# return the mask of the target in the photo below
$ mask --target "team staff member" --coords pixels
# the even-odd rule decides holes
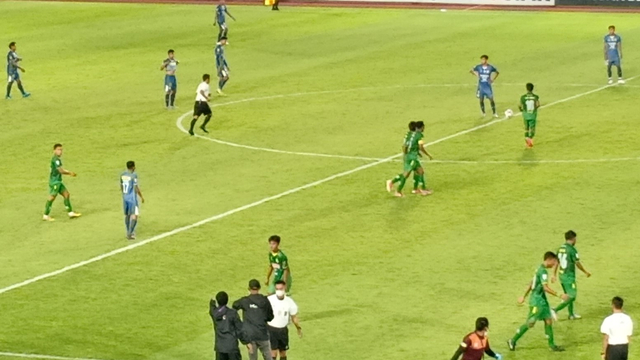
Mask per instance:
[[[210,98],[210,89],[209,85],[210,81],[210,75],[205,73],[202,77],[203,81],[198,85],[196,93],[196,100],[194,105],[193,116],[190,126],[189,134],[192,136],[194,135],[194,127],[198,119],[202,115],[206,115],[204,122],[200,127],[200,129],[207,133],[206,126],[210,120],[212,116],[212,112],[209,106],[208,102]]]
[[[271,346],[271,353],[274,360],[280,355],[280,360],[286,360],[289,347],[288,325],[291,321],[296,327],[298,335],[302,338],[302,330],[298,316],[298,307],[291,297],[286,296],[286,284],[284,280],[280,280],[275,282],[275,294],[269,296],[268,299],[273,309],[274,315],[274,319],[268,323],[269,335]]]
[[[228,294],[222,291],[216,294],[216,298],[210,300],[210,315],[212,319],[215,333],[215,348],[216,360],[241,360],[241,355],[239,350],[238,341],[242,339],[242,323],[236,310],[227,307],[228,301]]]
[[[257,360],[259,350],[262,354],[263,360],[272,360],[267,323],[273,319],[274,315],[272,307],[266,296],[260,294],[260,282],[253,278],[249,283],[249,290],[250,294],[234,302],[232,308],[243,311],[243,331],[249,352],[249,356],[250,360]]]
[[[601,332],[603,335],[603,346],[601,354],[603,360],[628,360],[628,346],[633,330],[633,323],[630,317],[623,312],[623,299],[617,296],[612,299],[612,304],[613,314],[605,318],[601,326]]]
[[[502,355],[493,352],[489,344],[488,338],[489,322],[486,317],[481,317],[476,319],[475,327],[475,331],[465,336],[458,349],[451,360],[458,360],[462,354],[462,360],[482,360],[485,354],[498,360],[502,360]]]

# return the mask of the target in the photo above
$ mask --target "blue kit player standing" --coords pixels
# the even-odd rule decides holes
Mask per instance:
[[[481,111],[483,117],[486,116],[484,100],[485,98],[489,98],[494,117],[498,117],[494,100],[492,88],[492,84],[499,75],[498,69],[488,63],[488,55],[481,55],[481,63],[473,68],[473,69],[469,72],[478,78],[477,98],[479,98]],[[491,77],[494,72],[495,76]]]
[[[227,38],[222,36],[216,45],[214,52],[215,52],[216,63],[217,73],[219,80],[218,87],[217,91],[219,95],[224,96],[222,90],[225,85],[229,79],[229,68],[224,52],[224,47],[227,43]]]
[[[120,175],[120,185],[123,198],[124,212],[127,235],[125,236],[130,240],[135,240],[135,230],[137,223],[137,219],[139,215],[138,196],[139,196],[142,203],[144,203],[144,198],[138,186],[138,177],[135,171],[135,161],[128,161],[126,164],[127,170]]]
[[[618,81],[619,84],[624,84],[625,82],[622,77],[621,61],[622,57],[622,52],[621,37],[615,33],[615,26],[611,25],[608,29],[609,29],[609,33],[604,37],[604,49],[605,65],[607,66],[608,80],[608,84],[613,84],[612,73],[612,66],[616,66],[617,69]]]
[[[161,66],[160,70],[166,71],[164,83],[165,95],[165,103],[167,109],[175,109],[175,99],[177,88],[177,80],[175,75],[179,62],[174,57],[174,50],[170,49],[168,52],[168,58],[164,60]]]
[[[16,52],[16,43],[12,41],[9,45],[10,50],[7,55],[7,69],[8,81],[6,93],[6,99],[11,99],[11,89],[14,82],[16,82],[19,90],[21,91],[23,97],[25,98],[30,96],[30,93],[26,92],[23,87],[20,78],[19,71],[26,72],[23,68],[19,66],[19,62],[22,60]]]
[[[214,20],[214,26],[217,24],[219,27],[218,42],[223,37],[227,37],[228,31],[228,27],[226,21],[226,14],[235,21],[236,19],[230,14],[226,5],[225,0],[220,0],[219,4],[216,7],[216,12]]]

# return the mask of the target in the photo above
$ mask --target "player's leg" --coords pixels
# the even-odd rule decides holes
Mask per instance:
[[[574,303],[577,296],[577,288],[575,282],[568,283],[563,282],[561,283],[564,293],[570,297],[566,300],[568,301],[564,301],[553,310],[557,313],[565,308],[568,308],[569,314],[569,319],[574,319],[581,318],[574,313]]]
[[[553,325],[553,320],[550,315],[544,320],[545,324],[545,334],[547,338],[549,347],[553,351],[564,351],[564,348],[555,344],[552,323]],[[546,310],[549,311],[551,310]]]
[[[219,28],[218,41],[219,42],[222,37],[224,32],[223,25],[221,24],[219,24]]]
[[[539,317],[539,307],[535,306],[530,306],[530,310],[527,319],[524,324],[519,327],[516,331],[516,334],[512,338],[507,341],[509,347],[511,351],[514,351],[518,340],[530,329],[534,327],[535,324]]]
[[[221,25],[222,29],[222,35],[223,37],[227,37],[228,32],[228,28],[226,24],[226,23]]]
[[[268,326],[267,325],[269,336],[270,345],[271,351],[271,355],[273,359],[276,359],[278,354],[278,342],[279,338],[278,329],[274,327]]]
[[[194,134],[194,128],[197,121],[200,116],[201,107],[200,106],[200,102],[196,101],[194,105],[193,117],[191,122],[190,125],[189,133],[192,137]]]
[[[622,76],[621,60],[617,60],[615,63],[616,69],[617,67],[618,82],[620,83],[624,83]]]
[[[14,82],[13,77],[10,73],[8,76],[8,81],[6,90],[6,94],[5,98],[8,99],[12,98],[11,97],[11,92],[12,86]]]
[[[208,133],[207,129],[206,131],[206,126],[209,122],[212,116],[212,112],[209,106],[205,102],[206,108],[204,112],[205,118],[203,123],[200,127],[200,128],[203,132]]]
[[[60,194],[63,196],[65,209],[66,209],[70,218],[76,218],[81,216],[81,214],[79,213],[75,213],[71,204],[70,198],[70,194],[69,192],[63,184],[60,184]]]
[[[424,196],[429,195],[433,192],[427,190],[426,185],[424,168],[421,165],[419,161],[417,161],[417,167],[414,171],[414,174],[417,174],[418,180],[418,184],[420,188],[418,193]]]
[[[19,90],[22,94],[23,97],[27,97],[30,96],[30,93],[26,92],[25,89],[24,89],[20,79],[19,80],[19,76],[16,76],[16,80],[17,86]]]
[[[497,111],[496,110],[496,106],[493,95],[492,90],[493,89],[488,89],[486,90],[487,94],[488,99],[489,97],[490,104],[494,117],[498,117]]]
[[[222,90],[229,79],[229,74],[227,71],[223,70],[220,75],[221,75],[219,79],[218,90],[220,91]]]
[[[478,95],[481,112],[481,113],[483,117],[486,116],[485,105],[484,101],[485,97],[484,92],[483,93],[482,89],[478,89]]]
[[[170,79],[169,75],[165,75],[164,87],[165,93],[165,105],[168,110],[170,107],[170,98],[171,88]]]
[[[137,205],[135,208],[135,213],[130,216],[130,219],[128,231],[128,239],[133,240],[135,239],[135,232],[138,220],[138,214]]]
[[[170,106],[173,108],[175,108],[175,101],[177,90],[177,79],[174,75],[172,79],[171,89],[170,102]]]
[[[49,195],[47,199],[43,216],[43,220],[46,221],[54,221],[54,220],[50,215],[51,210],[53,202],[54,202],[59,192],[59,185],[57,184],[55,185],[49,185]]]
[[[613,83],[612,74],[612,67],[613,63],[612,61],[608,61],[607,70],[608,80],[609,84],[611,84]]]

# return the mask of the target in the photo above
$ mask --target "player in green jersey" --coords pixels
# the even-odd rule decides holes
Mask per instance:
[[[279,248],[281,238],[277,235],[272,235],[268,241],[270,246],[269,261],[270,263],[268,271],[266,284],[268,287],[268,294],[270,295],[275,293],[275,283],[282,280],[286,282],[286,292],[289,293],[292,285],[292,278],[287,256]]]
[[[529,314],[525,323],[517,331],[513,338],[509,339],[507,343],[511,351],[515,351],[516,343],[528,330],[534,326],[537,321],[542,320],[545,322],[545,333],[547,337],[549,346],[552,351],[564,351],[563,347],[555,345],[552,325],[553,319],[549,303],[545,294],[550,294],[554,296],[559,297],[566,301],[568,298],[567,294],[560,295],[549,287],[547,269],[555,267],[558,261],[557,255],[550,251],[545,253],[543,262],[536,271],[532,281],[527,287],[524,295],[518,299],[518,304],[523,304],[527,295],[531,293],[529,300]]]
[[[51,160],[50,167],[49,190],[49,196],[47,200],[43,217],[43,221],[54,221],[54,219],[49,215],[51,211],[51,207],[58,194],[62,195],[64,199],[64,204],[70,218],[76,218],[81,216],[81,214],[74,212],[70,202],[70,195],[62,181],[62,175],[67,175],[75,177],[76,173],[63,169],[61,158],[63,151],[62,144],[55,144],[53,148],[54,150],[54,155]]]
[[[565,233],[565,238],[566,242],[559,248],[558,253],[559,261],[555,268],[552,282],[556,282],[558,271],[560,274],[560,282],[564,292],[569,298],[554,309],[556,313],[568,306],[569,316],[570,320],[580,319],[582,317],[574,312],[574,303],[577,297],[576,276],[576,267],[582,271],[588,277],[592,276],[590,272],[586,270],[580,261],[578,252],[575,246],[577,239],[577,234],[571,230]]]
[[[431,154],[425,149],[423,140],[424,122],[421,121],[413,123],[409,123],[410,131],[405,137],[403,145],[403,157],[404,167],[403,172],[395,177],[391,180],[387,180],[386,187],[388,192],[392,192],[394,184],[399,183],[398,187],[394,194],[397,197],[403,197],[402,190],[410,174],[414,172],[414,189],[411,193],[419,194],[424,196],[432,194],[432,190],[427,190],[423,167],[419,159],[423,154],[432,159]],[[412,131],[412,124],[415,126]]]
[[[527,93],[521,96],[520,101],[519,108],[522,114],[524,122],[525,135],[526,147],[533,148],[533,139],[535,135],[538,109],[540,107],[539,96],[533,93],[534,85],[531,83],[527,83],[526,86]]]

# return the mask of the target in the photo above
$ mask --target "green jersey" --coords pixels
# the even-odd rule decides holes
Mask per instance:
[[[420,132],[416,131],[409,133],[405,139],[405,145],[407,149],[406,157],[416,159],[420,156],[419,155],[420,145],[424,135]]]
[[[521,96],[520,101],[520,106],[522,110],[522,113],[524,120],[537,120],[537,105],[539,101],[539,96],[530,92]]]
[[[568,243],[564,243],[558,250],[559,267],[560,278],[562,282],[574,282],[576,275],[576,264],[579,260],[579,255],[577,249],[572,245]]]
[[[51,160],[50,167],[51,167],[50,172],[50,176],[49,183],[50,185],[61,184],[62,182],[62,175],[58,170],[58,168],[62,166],[62,162],[60,157],[54,155]]]
[[[272,267],[274,271],[274,281],[287,280],[283,278],[284,271],[288,269],[288,260],[286,255],[281,251],[276,252],[278,253],[269,253],[269,260]]]
[[[548,306],[548,302],[544,288],[544,287],[548,282],[548,275],[547,270],[544,265],[540,265],[534,275],[531,287],[530,302],[529,300],[531,306]]]

